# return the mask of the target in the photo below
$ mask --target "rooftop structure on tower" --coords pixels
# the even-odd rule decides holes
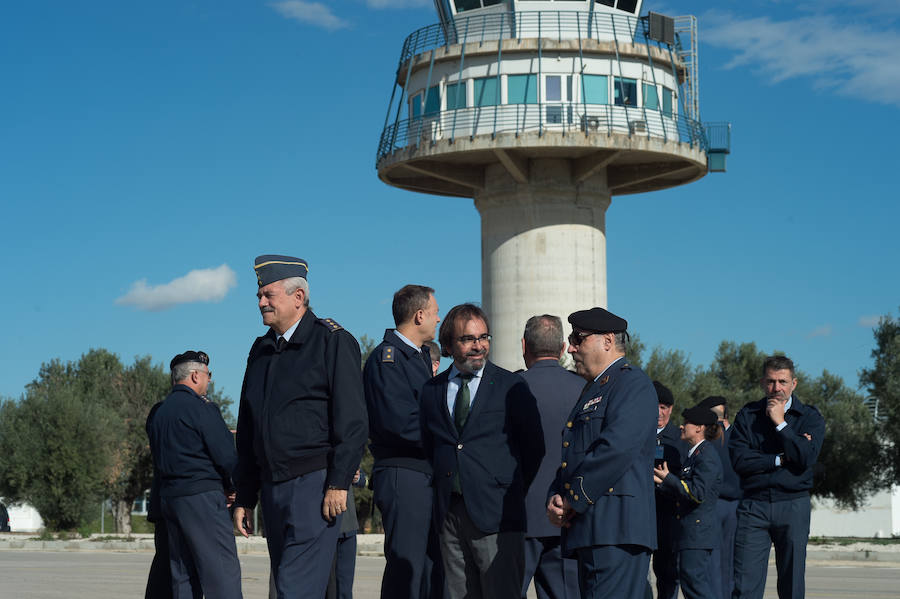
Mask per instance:
[[[701,123],[696,20],[692,15],[672,18],[652,13],[639,17],[643,0],[434,0],[440,22],[414,31],[404,41],[376,161],[378,176],[389,185],[425,193],[473,198],[482,218],[482,304],[493,322],[492,360],[509,369],[521,368],[521,333],[528,317],[546,312],[563,316],[582,308],[607,305],[605,215],[612,197],[664,189],[696,181],[711,171],[723,171],[730,148],[730,125]]]

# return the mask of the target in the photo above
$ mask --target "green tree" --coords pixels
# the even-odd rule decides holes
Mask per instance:
[[[3,457],[0,463],[0,493],[12,501],[26,501],[37,509],[48,528],[69,530],[78,527],[98,503],[102,496],[105,470],[110,461],[106,441],[115,421],[100,403],[86,402],[84,396],[85,388],[77,376],[77,364],[54,361],[42,365],[38,377],[27,386],[24,397],[18,402],[4,401],[0,423],[0,437]],[[90,366],[110,365],[106,355],[102,360],[92,361]]]
[[[369,531],[380,528],[380,521],[374,503],[373,491],[367,487],[365,488],[354,488],[354,498],[360,530]],[[377,345],[376,341],[364,334],[359,339],[363,368],[369,356]],[[361,462],[360,467],[370,481],[374,460],[367,442]]]
[[[873,331],[876,345],[871,354],[874,363],[872,367],[863,369],[860,373],[860,382],[867,387],[867,391],[875,399],[879,420],[879,427],[883,443],[882,454],[885,483],[900,485],[900,319],[889,315],[881,318],[878,324]]]

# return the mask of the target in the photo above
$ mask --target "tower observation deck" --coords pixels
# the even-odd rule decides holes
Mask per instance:
[[[655,14],[639,17],[642,0],[435,0],[440,22],[415,31],[404,41],[376,161],[378,176],[389,185],[425,193],[473,198],[482,219],[482,303],[492,322],[492,360],[509,369],[521,368],[521,334],[528,317],[549,312],[564,317],[576,309],[607,305],[605,214],[613,196],[659,190],[696,181],[711,171],[723,171],[730,148],[730,124],[703,124],[700,119],[696,20],[693,16],[670,18]]]

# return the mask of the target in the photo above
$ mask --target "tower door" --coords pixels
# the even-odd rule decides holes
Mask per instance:
[[[569,75],[544,75],[543,102],[545,106],[545,121],[548,126],[557,125],[571,125],[573,121],[573,109],[572,102],[574,97],[573,88],[573,77]]]

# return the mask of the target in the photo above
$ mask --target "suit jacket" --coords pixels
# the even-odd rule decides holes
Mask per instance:
[[[527,537],[559,537],[560,529],[551,525],[546,515],[547,493],[555,478],[557,469],[561,460],[561,436],[572,407],[579,397],[585,383],[582,378],[560,366],[557,360],[538,360],[522,375],[536,399],[541,418],[545,454],[535,479],[528,491],[526,498]]]
[[[636,545],[656,550],[655,499],[652,471],[656,442],[656,425],[658,414],[658,399],[651,381],[639,368],[631,365],[623,358],[612,365],[584,391],[570,414],[563,437],[562,461],[552,491],[566,497],[576,512],[570,527],[561,530],[564,554],[571,555],[575,549],[599,545]]]
[[[465,506],[469,516],[480,531],[489,534],[505,531],[526,531],[525,495],[537,472],[543,455],[543,445],[534,441],[542,438],[541,422],[535,399],[522,378],[487,361],[462,434],[458,433],[447,406],[448,369],[425,383],[421,396],[421,419],[423,448],[433,468],[433,483],[435,494],[434,519],[439,531],[449,507],[453,477],[458,471]]]
[[[661,491],[673,498],[676,508],[676,518],[678,523],[677,546],[678,550],[687,549],[712,549],[718,546],[721,533],[716,508],[716,504],[722,480],[722,468],[718,453],[710,442],[704,440],[686,460],[680,473],[670,471],[660,486]]]

